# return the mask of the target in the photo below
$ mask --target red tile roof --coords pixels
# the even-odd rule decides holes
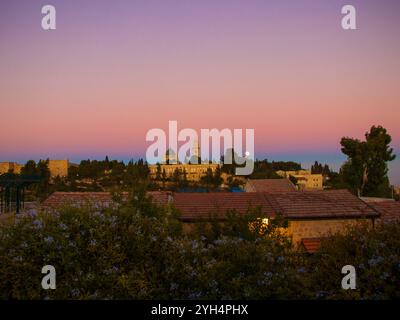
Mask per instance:
[[[110,192],[54,192],[42,203],[42,207],[57,207],[65,205],[75,205],[79,206],[87,204],[94,204],[102,206],[107,206],[111,203],[112,199]]]
[[[173,199],[173,203],[175,207],[181,211],[181,219],[184,221],[190,221],[207,218],[213,216],[220,219],[225,217],[228,210],[235,210],[238,214],[245,215],[250,207],[261,207],[262,214],[266,216],[273,216],[275,211],[271,204],[267,201],[262,193],[175,193]]]
[[[65,205],[71,205],[80,206],[88,204],[107,207],[112,203],[112,194],[109,192],[55,192],[47,198],[42,204],[42,207],[47,208],[54,208],[59,207]],[[151,191],[146,194],[153,199],[156,204],[160,205],[164,205],[168,203],[168,193],[166,192]],[[126,199],[129,193],[123,192],[122,197]]]
[[[235,210],[239,214],[245,215],[250,207],[260,207],[263,215],[270,217],[280,214],[289,219],[353,218],[368,217],[379,217],[379,212],[375,207],[367,204],[346,190],[332,190],[328,191],[317,191],[266,193],[251,192],[247,193],[177,193],[173,194],[166,192],[147,192],[158,205],[172,204],[181,211],[181,218],[184,222],[207,218],[214,216],[220,219],[224,219],[228,210]],[[66,204],[79,205],[90,203],[101,206],[108,206],[112,201],[112,195],[107,192],[55,192],[41,206],[46,207],[55,207]],[[127,192],[123,196],[127,196]]]
[[[398,201],[381,201],[377,202],[370,202],[369,204],[375,208],[375,209],[381,213],[381,217],[378,221],[383,223],[400,222],[400,202]]]
[[[380,215],[376,210],[346,190],[326,190],[322,191],[309,191],[295,192],[270,194],[265,194],[277,211],[281,213],[285,216],[292,219],[313,218],[340,218],[363,217],[376,217]]]
[[[171,192],[159,191],[148,191],[147,194],[153,201],[155,203],[160,206],[168,204],[172,199],[172,194]]]
[[[286,192],[295,191],[297,190],[294,184],[288,179],[249,179],[246,184],[246,192]]]
[[[313,253],[318,250],[321,244],[321,238],[303,238],[302,240],[301,238],[301,243],[305,249],[308,253]]]
[[[245,214],[250,203],[253,206],[261,206],[264,214],[268,216],[273,216],[278,213],[289,219],[347,218],[378,217],[379,213],[373,208],[346,190],[330,190],[328,191],[315,191],[272,193],[188,193],[174,195],[173,203],[182,213],[181,218],[184,220],[194,220],[210,216],[210,213],[216,213],[217,217],[222,218],[228,209],[236,209],[238,213]]]

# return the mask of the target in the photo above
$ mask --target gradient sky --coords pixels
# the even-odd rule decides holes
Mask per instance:
[[[299,1],[285,0],[204,0],[72,1],[1,0],[0,5],[0,161],[25,161],[31,158],[68,158],[73,161],[90,158],[103,158],[107,153],[111,158],[126,159],[144,156],[148,144],[145,140],[146,132],[153,127],[167,129],[168,120],[177,120],[180,128],[255,128],[256,157],[299,161],[306,165],[315,160],[330,163],[336,168],[346,159],[340,152],[339,138],[346,136],[361,138],[373,124],[385,125],[393,139],[393,146],[400,159],[400,60],[400,0]],[[357,31],[346,31],[341,28],[341,6],[352,3],[357,9]],[[51,4],[57,8],[57,31],[41,30],[41,6]],[[389,166],[392,183],[400,184],[400,162],[399,158]]]

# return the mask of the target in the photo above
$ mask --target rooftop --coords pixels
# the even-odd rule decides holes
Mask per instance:
[[[51,195],[42,203],[42,207],[47,208],[56,208],[65,205],[77,205],[79,206],[87,204],[93,204],[101,206],[109,206],[112,202],[112,194],[109,192],[55,192]],[[164,192],[152,191],[146,194],[151,197],[154,201],[156,203],[160,205],[168,204],[168,193]],[[126,199],[129,193],[124,192],[126,193],[122,193],[122,197]]]
[[[379,201],[377,202],[371,202],[370,205],[372,206],[381,213],[380,221],[385,223],[396,222],[400,222],[400,202],[398,201]]]
[[[147,192],[156,203],[162,205],[171,203],[181,211],[181,219],[188,222],[211,217],[222,219],[226,218],[227,211],[234,210],[239,214],[243,215],[247,213],[249,207],[259,207],[263,216],[273,217],[277,214],[281,214],[285,217],[291,219],[355,218],[368,217],[379,217],[379,212],[382,208],[378,206],[374,206],[366,203],[346,190],[325,190],[327,191],[281,192],[270,193],[264,192],[232,193],[178,193],[172,194],[168,192]],[[112,193],[104,192],[55,192],[41,205],[45,207],[55,207],[66,204],[80,205],[91,202],[100,205],[108,206],[112,201]],[[122,195],[127,197],[127,192]]]
[[[224,219],[228,210],[234,210],[241,215],[245,215],[248,211],[249,207],[261,207],[261,213],[266,216],[275,216],[275,211],[271,204],[266,200],[263,193],[176,193],[173,197],[173,203],[175,207],[181,211],[181,219],[184,221],[192,221],[207,218],[213,216],[220,219]]]
[[[297,190],[294,184],[288,179],[249,179],[246,184],[246,191],[249,192],[284,192],[295,191]]]
[[[308,253],[312,253],[316,252],[319,248],[321,244],[321,238],[304,238],[302,239],[301,240],[301,244]]]
[[[331,218],[335,217],[340,218],[365,217],[379,217],[379,212],[346,190],[319,190],[317,191],[309,191],[282,193],[271,194],[271,195],[266,194],[266,197],[270,197],[271,201],[276,209],[276,210],[281,212],[284,216],[294,219],[311,218]]]

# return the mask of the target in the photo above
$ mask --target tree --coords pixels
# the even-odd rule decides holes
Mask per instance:
[[[178,168],[176,168],[173,173],[172,177],[172,181],[174,184],[175,188],[179,188],[182,174],[182,171]]]
[[[200,180],[207,189],[208,191],[210,188],[210,187],[213,183],[213,173],[211,168],[207,168],[207,170],[205,174],[200,178]]]
[[[361,141],[356,139],[345,137],[341,138],[342,152],[348,156],[348,159],[342,167],[342,173],[345,182],[351,186],[352,191],[364,196],[375,196],[382,197],[390,195],[390,189],[388,175],[387,177],[388,169],[387,162],[395,159],[392,148],[389,147],[392,140],[386,129],[381,126],[372,126],[369,132],[365,133],[365,141]]]
[[[162,171],[162,175],[161,178],[162,176],[162,181],[163,189],[165,189],[165,184],[168,178],[166,172],[165,167]]]
[[[311,166],[311,173],[314,174],[322,174],[323,169],[322,164],[321,164],[317,161],[315,161],[314,165]]]
[[[278,170],[287,171],[295,171],[302,170],[301,164],[291,161],[272,161],[272,167],[274,171],[280,171]]]
[[[222,171],[220,166],[218,166],[215,171],[213,175],[213,183],[215,188],[218,188],[221,184],[223,181],[222,176],[221,178],[222,172]]]
[[[330,173],[331,172],[329,167],[326,163],[324,166],[320,163],[317,161],[315,161],[314,165],[311,166],[311,173],[314,174],[321,174],[324,176],[328,176]]]
[[[40,180],[37,191],[37,196],[42,199],[46,198],[49,195],[50,191],[50,177],[51,179],[50,171],[48,167],[49,161],[49,159],[45,160],[40,160],[37,165],[37,171],[40,177]]]
[[[182,178],[181,182],[180,183],[180,187],[182,188],[186,188],[189,184],[189,182],[187,178],[187,173],[186,169],[183,169]]]
[[[21,174],[30,175],[36,175],[38,173],[35,161],[33,160],[29,160],[21,170]]]
[[[162,180],[161,179],[161,167],[160,163],[157,162],[156,177],[154,178],[158,181]]]
[[[326,164],[325,164],[322,170],[322,174],[325,176],[329,176],[331,172],[331,171],[328,165]]]
[[[236,188],[240,186],[241,185],[241,181],[235,178],[231,175],[229,175],[227,179],[227,183],[229,187],[229,189]]]
[[[104,164],[105,170],[109,170],[109,162],[110,164],[109,158],[107,155],[104,161]]]
[[[254,164],[254,169],[251,175],[250,176],[251,179],[269,179],[278,178],[276,179],[282,178],[278,175],[277,175],[273,168],[273,165],[266,159],[262,160],[256,160]]]

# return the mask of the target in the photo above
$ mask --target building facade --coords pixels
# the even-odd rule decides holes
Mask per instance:
[[[259,208],[263,218],[273,219],[280,213],[288,222],[288,227],[280,230],[293,239],[293,244],[299,245],[305,240],[312,240],[319,243],[320,239],[339,232],[345,232],[349,226],[364,224],[373,227],[374,221],[380,217],[380,212],[346,190],[330,190],[328,191],[313,191],[303,192],[295,191],[271,193],[267,192],[247,192],[239,194],[229,193],[191,193],[175,193],[171,202],[181,213],[181,219],[184,224],[184,230],[189,232],[194,228],[197,221],[211,217],[219,219],[223,222],[228,211],[234,210],[240,215],[248,213],[248,207]]]
[[[206,173],[209,168],[214,174],[219,165],[217,164],[162,164],[158,165],[149,165],[150,175],[151,179],[156,179],[158,169],[162,178],[164,171],[166,178],[172,178],[176,169],[183,173],[184,172],[186,173],[186,177],[188,181],[200,181],[201,177],[203,177]],[[157,167],[160,166],[160,169]]]
[[[61,177],[66,177],[68,176],[69,162],[68,160],[48,160],[48,167],[50,172],[50,176],[53,178],[58,176]],[[7,172],[12,172],[16,174],[20,174],[23,167],[24,166],[15,162],[0,162],[0,174],[9,173]]]
[[[19,174],[21,173],[22,165],[19,164],[14,162],[0,162],[0,175],[3,174],[10,172],[14,173],[15,174]]]
[[[66,177],[68,176],[69,162],[68,160],[49,160],[48,165],[51,177],[53,178],[58,176],[62,178],[62,177]]]
[[[287,171],[280,171],[282,170],[275,172],[280,176],[289,179],[292,177],[296,181],[296,185],[298,189],[302,191],[309,190],[323,190],[323,175],[321,174],[312,174],[309,170]]]
[[[294,245],[311,244],[316,249],[321,239],[333,233],[344,232],[349,225],[366,224],[373,228],[375,220],[379,219],[387,211],[387,217],[393,220],[400,217],[400,203],[393,201],[388,204],[381,202],[375,207],[366,203],[346,190],[327,190],[325,191],[312,191],[304,192],[294,191],[273,193],[265,192],[254,192],[232,193],[227,192],[207,193],[187,193],[151,192],[147,194],[159,205],[171,205],[179,211],[184,231],[191,232],[199,221],[205,222],[216,219],[222,223],[226,221],[228,213],[233,211],[240,215],[247,215],[250,208],[256,209],[262,219],[268,221],[280,215],[288,221],[288,227],[281,230],[287,235],[291,237]],[[69,203],[76,205],[92,202],[97,205],[102,204],[109,205],[112,201],[111,193],[105,192],[57,192],[52,195],[42,204],[44,208],[54,208]]]

